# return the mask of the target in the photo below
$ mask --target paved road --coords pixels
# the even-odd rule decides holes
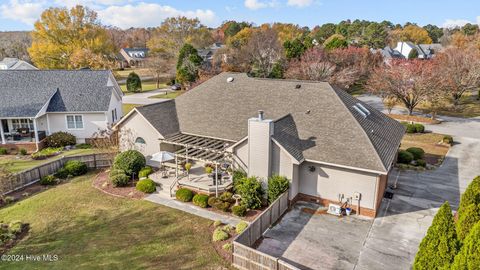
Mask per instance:
[[[139,104],[144,105],[156,103],[168,100],[169,99],[150,98],[148,97],[163,93],[172,91],[171,90],[167,88],[165,89],[159,89],[147,92],[142,93],[138,93],[129,95],[125,95],[123,98],[123,103],[126,104]]]
[[[444,123],[437,125],[426,125],[426,129],[434,132],[453,135],[457,144],[449,151],[442,166],[435,170],[423,172],[404,171],[404,172],[395,171],[389,181],[389,185],[397,184],[392,201],[384,198],[379,216],[375,220],[362,248],[358,262],[355,269],[410,269],[419,245],[441,204],[448,200],[455,211],[458,206],[460,196],[473,178],[480,174],[480,121],[480,117],[466,119],[462,118],[443,116],[438,116]],[[386,111],[380,98],[370,95],[363,95],[358,98],[379,110]],[[406,113],[405,109],[395,108],[393,113]]]

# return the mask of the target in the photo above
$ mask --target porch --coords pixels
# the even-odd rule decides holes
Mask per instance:
[[[37,126],[38,120],[35,118],[10,118],[8,119],[0,119],[0,147],[12,150],[26,149],[29,152],[33,152],[43,147],[42,142],[46,137],[48,133],[44,130],[39,130]],[[40,120],[43,127],[43,122],[41,118]]]

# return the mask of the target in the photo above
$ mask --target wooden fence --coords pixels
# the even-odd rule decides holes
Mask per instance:
[[[24,171],[17,173],[10,177],[10,181],[7,181],[8,189],[9,191],[3,194],[4,195],[15,191],[19,189],[23,188],[39,181],[42,177],[53,174],[63,167],[66,162],[70,160],[76,160],[84,162],[91,169],[96,169],[110,167],[112,163],[111,154],[90,154],[88,155],[83,155],[63,157],[59,159],[46,163]]]
[[[298,269],[279,258],[269,255],[252,248],[256,241],[262,237],[263,233],[275,223],[285,212],[288,208],[288,190],[276,200],[259,216],[247,227],[244,232],[237,236],[233,243],[234,250],[233,255],[233,266],[239,269],[258,270],[296,270]]]

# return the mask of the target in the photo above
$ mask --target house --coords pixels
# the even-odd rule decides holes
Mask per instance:
[[[381,50],[382,54],[386,60],[391,59],[409,59],[413,57],[421,59],[429,59],[433,58],[435,54],[443,49],[443,46],[440,44],[422,44],[416,45],[411,42],[405,42],[399,41],[396,47],[392,48],[388,46]],[[416,53],[412,53],[413,50]]]
[[[122,93],[110,71],[74,70],[8,70],[0,72],[0,99],[4,101],[0,103],[0,144],[0,148],[19,149],[23,148],[31,152],[43,147],[43,139],[49,134],[60,131],[68,132],[76,136],[78,143],[84,142],[100,130],[104,130],[118,121],[122,116]]]
[[[37,68],[31,64],[25,61],[17,59],[18,58],[5,58],[1,61],[0,62],[0,70],[36,70]]]
[[[119,131],[121,150],[136,148],[148,158],[158,151],[173,151],[178,158],[221,163],[228,159],[234,168],[244,170],[248,175],[260,177],[265,185],[268,177],[275,174],[286,176],[291,182],[289,198],[293,200],[308,200],[325,204],[349,199],[354,205],[358,203],[361,215],[374,217],[378,211],[387,183],[387,179],[404,133],[404,127],[398,122],[351,96],[343,90],[334,88],[326,82],[300,81],[252,78],[243,73],[222,73],[173,100],[135,108],[114,127]]]
[[[119,53],[118,60],[119,58],[120,64],[120,68],[135,66],[135,67],[140,66],[142,66],[145,60],[147,59],[149,50],[148,48],[122,48]]]
[[[215,53],[217,50],[225,47],[226,46],[220,43],[213,43],[212,45],[206,48],[202,49],[198,49],[198,55],[202,58],[204,62],[211,62]]]

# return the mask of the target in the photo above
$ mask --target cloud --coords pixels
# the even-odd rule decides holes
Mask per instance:
[[[170,6],[151,3],[146,3],[142,2],[135,5],[130,4],[121,6],[110,6],[102,10],[98,10],[99,18],[104,24],[117,26],[121,28],[157,26],[160,25],[163,20],[169,17],[182,16],[190,18],[198,18],[202,23],[207,25],[212,24],[215,20],[215,13],[208,9],[187,10],[187,11],[178,10]]]
[[[60,6],[65,6],[69,8],[73,7],[77,5],[87,6],[94,9],[99,9],[102,7],[110,5],[120,5],[125,4],[129,2],[128,0],[55,0],[55,3]]]
[[[310,6],[313,2],[313,0],[288,0],[287,4],[288,6],[292,6],[301,7],[299,8]]]
[[[9,19],[21,22],[28,25],[32,25],[40,16],[44,9],[43,4],[45,3],[38,1],[32,2],[28,1],[10,0],[8,4],[4,4],[0,6],[0,13],[3,18]]]
[[[269,7],[273,7],[276,6],[276,1],[270,1],[268,2],[256,0],[245,0],[244,3],[245,7],[252,10],[256,10]]]
[[[471,21],[463,19],[446,19],[442,26],[445,28],[450,28],[461,27],[468,23],[472,23]]]

